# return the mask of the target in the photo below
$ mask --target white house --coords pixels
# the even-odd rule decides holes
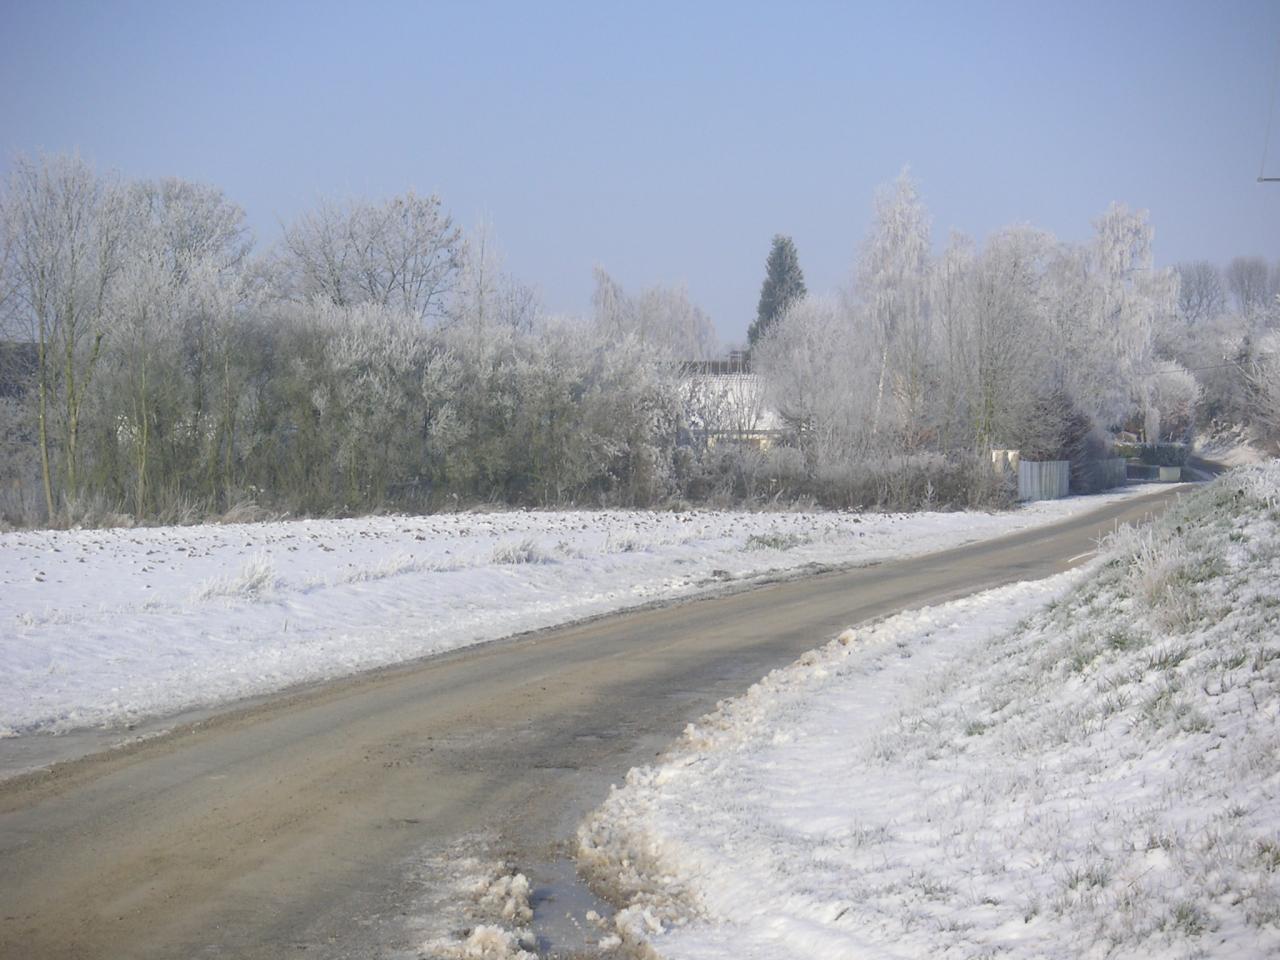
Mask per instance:
[[[680,382],[681,402],[693,437],[710,447],[724,441],[766,448],[785,432],[782,418],[768,405],[764,383],[760,377],[750,371],[749,355],[735,351],[725,360],[687,362],[682,366]]]

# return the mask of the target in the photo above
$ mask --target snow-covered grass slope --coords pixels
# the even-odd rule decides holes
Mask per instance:
[[[1002,514],[960,513],[901,515],[630,511],[504,512],[134,529],[9,532],[0,536],[0,736],[124,723],[267,692],[638,605],[688,596],[775,571],[798,570],[810,564],[858,563],[922,553],[1065,518],[1107,498],[1073,498]]]
[[[580,865],[629,905],[615,918],[619,936],[640,954],[673,958],[1056,957],[1260,957],[1280,955],[1280,464],[1230,474],[1191,496],[1150,530],[1121,530],[1089,568],[1043,582],[1017,585],[851,630],[699,721],[655,767],[635,770],[580,830]]]

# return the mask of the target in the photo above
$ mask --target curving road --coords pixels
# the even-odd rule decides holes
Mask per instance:
[[[851,623],[952,598],[1007,582],[1048,576],[1083,560],[1101,533],[1163,509],[1178,492],[1168,490],[1110,505],[1063,523],[928,556],[769,584],[756,589],[554,629],[328,685],[231,711],[151,740],[0,782],[0,958],[412,957],[406,923],[425,881],[406,877],[405,857],[415,851],[445,850],[458,839],[482,831],[538,882],[538,865],[557,862],[578,821],[630,767],[649,759],[688,722]]]

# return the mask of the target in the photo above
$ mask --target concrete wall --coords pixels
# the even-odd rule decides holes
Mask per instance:
[[[1041,500],[1062,498],[1068,495],[1070,484],[1070,461],[1035,461],[1019,460],[1018,465],[1018,500]]]

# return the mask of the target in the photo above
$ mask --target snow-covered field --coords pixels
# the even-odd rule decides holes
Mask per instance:
[[[863,563],[937,550],[1058,520],[1143,489],[1132,488],[1116,494],[1035,504],[1013,512],[892,515],[801,513],[503,512],[159,528],[0,533],[0,736],[123,723],[259,694],[638,605],[679,598],[806,565]]]
[[[1280,464],[1235,473],[1186,499],[1149,532],[1121,531],[1090,567],[1046,581],[1015,585],[847,632],[696,723],[656,766],[634,770],[580,831],[579,863],[595,880],[626,902],[605,945],[635,944],[646,957],[708,958],[1057,957],[1280,957]]]

